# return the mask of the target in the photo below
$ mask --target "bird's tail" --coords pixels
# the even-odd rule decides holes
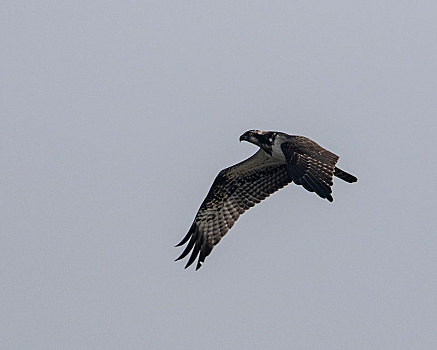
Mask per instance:
[[[354,176],[342,170],[337,167],[335,167],[334,175],[347,182],[352,183],[357,181],[358,179]]]

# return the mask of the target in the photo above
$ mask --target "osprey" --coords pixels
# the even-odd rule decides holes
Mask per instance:
[[[223,170],[217,175],[188,232],[178,246],[188,243],[184,251],[176,260],[184,259],[192,249],[191,255],[185,267],[190,266],[198,256],[196,270],[200,268],[205,259],[234,224],[241,214],[273,193],[292,182],[303,187],[310,192],[314,192],[322,198],[333,201],[332,193],[333,175],[347,182],[352,183],[357,181],[356,177],[336,167],[339,157],[306,137],[289,135],[281,132],[250,130],[240,136],[240,141],[247,141],[261,147],[254,155],[239,163]]]

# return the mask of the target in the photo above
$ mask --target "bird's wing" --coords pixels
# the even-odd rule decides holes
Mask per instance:
[[[205,259],[211,252],[214,246],[218,244],[222,237],[229,231],[241,214],[293,180],[287,172],[285,164],[280,164],[260,149],[257,153],[244,161],[221,171],[216,178],[200,208],[188,233],[177,246],[180,246],[188,242],[186,248],[176,260],[184,258],[192,250],[191,255],[187,263],[186,267],[190,266],[199,255],[196,270],[200,268]]]
[[[288,142],[282,143],[281,147],[286,159],[287,164],[286,168],[294,183],[301,185],[310,192],[316,192],[320,197],[325,198],[332,202],[333,200],[331,187],[333,183],[333,178],[335,167],[339,157],[333,153],[325,149],[312,140],[302,136],[291,136]]]

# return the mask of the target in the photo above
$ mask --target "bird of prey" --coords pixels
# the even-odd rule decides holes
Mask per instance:
[[[356,177],[336,167],[339,157],[306,137],[289,135],[283,132],[250,130],[240,136],[240,141],[247,141],[261,147],[254,155],[241,162],[223,170],[217,175],[188,232],[177,247],[188,243],[184,251],[176,260],[184,258],[192,251],[191,255],[185,267],[190,266],[198,256],[196,270],[200,268],[205,259],[211,252],[213,248],[232,227],[241,214],[273,193],[292,182],[303,187],[310,192],[314,192],[322,198],[333,201],[332,193],[333,175],[347,182],[352,183],[357,181]]]

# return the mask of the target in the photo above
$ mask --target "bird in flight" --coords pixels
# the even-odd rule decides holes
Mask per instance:
[[[333,175],[347,182],[352,183],[357,181],[356,177],[336,167],[339,157],[306,137],[289,135],[283,132],[250,130],[240,136],[240,141],[247,141],[261,147],[256,153],[244,161],[222,170],[215,179],[188,232],[177,247],[188,243],[183,252],[176,260],[182,259],[192,252],[185,268],[189,267],[198,256],[196,270],[201,267],[205,259],[211,252],[213,248],[232,227],[241,214],[286,185],[293,182],[329,201],[333,201],[332,193]]]

